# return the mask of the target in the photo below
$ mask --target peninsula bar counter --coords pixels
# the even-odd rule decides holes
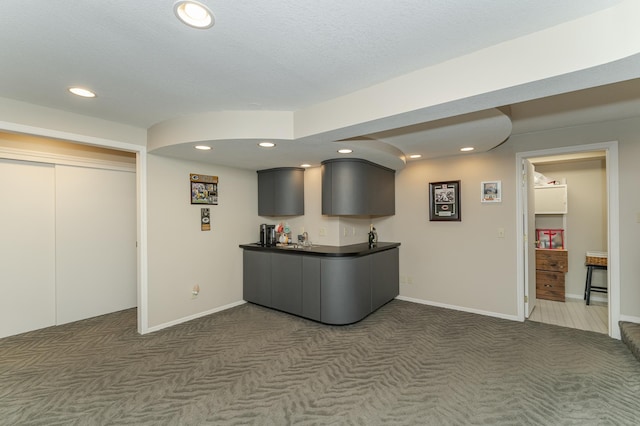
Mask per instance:
[[[381,242],[371,247],[366,243],[343,246],[323,246],[299,247],[285,246],[265,247],[258,244],[244,244],[239,246],[243,249],[243,296],[246,301],[328,324],[341,325],[357,322],[399,295],[399,243]]]

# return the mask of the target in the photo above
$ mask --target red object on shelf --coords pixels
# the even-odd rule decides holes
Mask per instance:
[[[536,229],[536,247],[544,249],[564,249],[564,229]]]

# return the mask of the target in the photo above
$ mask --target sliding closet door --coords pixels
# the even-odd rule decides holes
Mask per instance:
[[[55,258],[54,191],[54,167],[51,165],[0,159],[0,338],[24,332],[55,325]]]
[[[57,324],[61,324],[137,306],[136,231],[136,188],[135,173],[129,172],[57,165],[56,170],[56,257]]]

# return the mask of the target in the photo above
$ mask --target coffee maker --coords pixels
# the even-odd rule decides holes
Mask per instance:
[[[260,246],[276,246],[276,240],[275,225],[261,224],[260,227]]]

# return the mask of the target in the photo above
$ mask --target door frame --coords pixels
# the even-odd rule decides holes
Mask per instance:
[[[146,146],[113,140],[27,125],[0,121],[0,130],[8,132],[45,137],[81,144],[101,147],[135,153],[136,157],[137,213],[136,221],[137,225],[137,333],[144,334],[148,332],[148,270],[147,247],[147,151]]]
[[[620,251],[619,218],[619,183],[618,144],[617,140],[608,142],[561,147],[516,153],[516,168],[517,172],[516,181],[516,196],[517,276],[517,312],[518,320],[525,321],[525,297],[527,290],[525,276],[524,239],[525,213],[523,209],[523,199],[526,189],[523,188],[522,164],[524,159],[547,156],[596,151],[606,151],[606,167],[608,250],[608,261],[607,276],[609,289],[607,294],[608,302],[608,335],[613,338],[620,339],[620,331],[617,325],[620,318]]]

